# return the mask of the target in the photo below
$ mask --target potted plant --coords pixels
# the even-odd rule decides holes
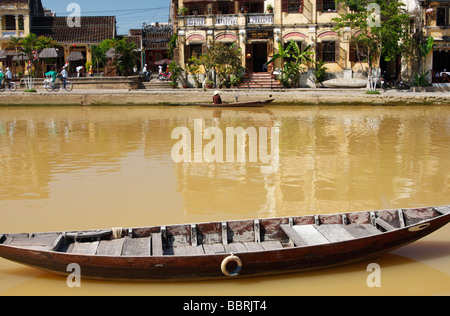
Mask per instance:
[[[327,75],[326,71],[327,69],[325,66],[325,62],[321,61],[316,62],[315,75],[316,86],[319,87],[323,87],[323,82],[327,79]]]
[[[206,89],[212,89],[212,88],[214,84],[214,82],[212,81],[206,81],[205,86]]]
[[[171,81],[170,83],[169,81],[169,86],[174,89],[176,89],[178,87],[178,83],[176,82]]]
[[[179,14],[185,16],[188,14],[189,10],[187,7],[181,7],[179,10]]]
[[[272,4],[268,4],[266,8],[267,12],[269,13],[273,13],[273,8]]]

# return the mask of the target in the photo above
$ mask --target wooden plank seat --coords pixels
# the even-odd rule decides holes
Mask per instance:
[[[297,225],[293,226],[293,228],[302,239],[308,246],[325,244],[329,243],[329,240],[317,230],[316,225]],[[329,225],[324,225],[327,226]]]
[[[372,225],[370,224],[349,224],[351,225],[346,225],[342,227],[355,238],[359,238],[371,236],[382,233]]]
[[[121,239],[105,240],[100,241],[97,250],[96,254],[98,255],[111,256],[119,256],[122,254],[122,250],[124,245],[125,238],[119,238]]]
[[[355,237],[348,232],[344,227],[342,224],[330,224],[326,225],[314,226],[315,229],[321,234],[330,242],[340,242],[354,239]]]
[[[282,229],[294,244],[297,247],[317,245],[326,244],[332,242],[339,242],[351,240],[357,238],[365,237],[381,233],[379,230],[370,224],[352,224],[348,225],[334,224],[329,224],[327,225],[296,225],[292,226],[285,225],[281,225]]]
[[[162,234],[160,233],[152,233],[151,235],[152,243],[151,241],[152,247],[152,256],[161,256],[165,253],[164,252],[162,241]]]
[[[73,247],[69,247],[67,253],[83,255],[95,255],[100,242],[98,241],[94,241],[96,242],[76,242],[71,245]]]
[[[294,226],[286,225],[280,225],[280,226],[283,231],[287,236],[294,244],[295,246],[300,247],[305,246],[308,244],[307,243],[297,232],[293,227]]]
[[[151,255],[151,236],[147,237],[137,238],[124,237],[123,240],[122,256],[139,257],[146,257]]]
[[[183,246],[173,247],[172,252],[170,254],[177,255],[199,255],[206,254],[202,245],[198,245],[200,246]],[[169,250],[164,254],[169,254],[169,252],[171,251]]]
[[[265,249],[263,250],[270,250],[283,249],[283,247],[280,241],[276,240],[271,240],[269,241],[264,241],[259,244]]]
[[[391,231],[397,229],[391,225],[387,222],[381,218],[376,218],[375,223],[381,227],[386,231]]]
[[[46,251],[50,250],[53,246],[55,241],[57,240],[60,235],[59,233],[43,233],[45,234],[40,234],[29,236],[28,234],[18,235],[8,239],[4,243],[10,246],[25,247],[36,250],[42,250]]]
[[[212,244],[203,244],[204,253],[207,254],[213,254],[222,253],[226,253],[225,248],[225,246],[221,243],[216,243]]]
[[[230,253],[250,252],[267,250],[282,249],[283,249],[283,247],[280,241],[274,241],[276,240],[272,241],[264,241],[259,243],[255,242],[237,242],[228,244],[224,246],[225,248],[225,252]]]

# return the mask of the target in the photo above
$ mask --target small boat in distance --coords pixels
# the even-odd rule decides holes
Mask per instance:
[[[273,99],[270,99],[266,100],[253,101],[241,102],[225,103],[219,104],[209,103],[203,104],[199,104],[199,106],[204,107],[262,107],[271,103],[275,100]]]
[[[67,269],[70,264],[79,264],[82,278],[117,280],[183,280],[216,279],[271,275],[332,267],[374,258],[415,241],[439,229],[450,221],[450,206],[355,212],[338,214],[259,219],[131,228],[117,228],[101,230],[44,233],[0,234],[0,257],[62,275],[68,275]]]

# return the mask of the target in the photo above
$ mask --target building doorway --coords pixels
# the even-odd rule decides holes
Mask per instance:
[[[442,50],[441,51],[437,50],[434,50],[433,55],[433,70],[436,74],[436,72],[441,72],[445,71],[446,72],[450,72],[450,52]]]
[[[252,46],[251,50],[252,56],[252,64],[251,66],[252,72],[267,72],[267,66],[266,64],[268,60],[268,54],[267,43],[254,43],[250,46]]]

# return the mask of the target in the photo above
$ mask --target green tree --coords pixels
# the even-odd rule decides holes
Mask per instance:
[[[19,49],[27,57],[28,61],[31,61],[31,65],[28,69],[28,75],[25,82],[27,89],[34,89],[34,84],[31,78],[33,77],[32,73],[34,65],[34,72],[39,75],[42,69],[40,63],[36,63],[34,58],[42,49],[46,48],[59,47],[58,43],[51,38],[43,36],[38,37],[35,33],[31,33],[23,38],[12,38],[9,44],[10,47],[14,47],[18,53]]]
[[[296,41],[291,40],[285,49],[280,41],[278,49],[278,53],[274,54],[271,60],[269,60],[267,64],[270,64],[279,59],[280,59],[282,63],[281,74],[281,80],[285,86],[293,87],[298,86],[299,83],[300,73],[306,70],[307,68],[305,64],[313,61],[311,55],[315,54],[311,50],[311,46],[307,46],[303,51],[298,45]]]
[[[398,55],[409,56],[413,45],[414,41],[409,31],[410,20],[410,16],[405,10],[403,3],[399,0],[336,0],[337,3],[350,9],[333,20],[337,23],[335,30],[341,34],[350,28],[352,32],[351,42],[364,46],[367,55],[367,59],[369,66],[369,82],[373,82],[373,67],[380,68],[381,57],[386,61],[394,60]]]
[[[99,61],[103,60],[103,56],[106,56],[106,52],[112,48],[114,51],[114,63],[120,75],[124,76],[128,76],[133,75],[133,68],[138,64],[139,60],[139,54],[136,50],[136,46],[133,42],[129,42],[124,38],[119,40],[117,39],[112,39],[104,40],[99,46]]]
[[[103,48],[99,45],[91,45],[91,47],[92,61],[95,66],[97,73],[98,76],[100,65],[105,65],[106,63],[106,51],[104,51],[104,46]]]
[[[236,43],[230,46],[220,42],[213,42],[209,48],[206,55],[202,55],[200,58],[200,62],[204,67],[207,72],[208,76],[208,80],[211,80],[211,71],[214,70],[218,76],[221,83],[230,83],[231,76],[239,74],[241,71],[241,49],[236,47]]]

